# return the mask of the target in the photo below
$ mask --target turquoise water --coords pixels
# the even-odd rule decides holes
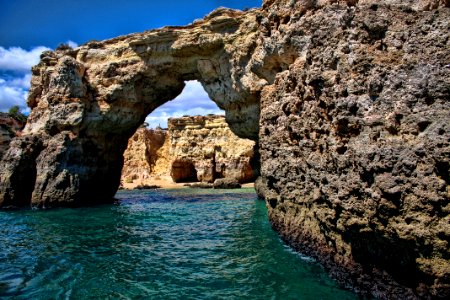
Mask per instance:
[[[28,210],[8,212],[0,211],[0,299],[357,299],[354,294],[338,288],[317,263],[294,252],[284,245],[270,227],[264,202],[257,199],[253,189],[230,191],[184,189],[180,190],[137,191],[120,191],[116,197],[120,200],[119,204],[88,208],[35,211]]]

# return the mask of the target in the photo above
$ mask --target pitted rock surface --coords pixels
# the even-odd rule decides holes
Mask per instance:
[[[152,110],[181,93],[185,80],[200,80],[212,99],[226,111],[226,120],[237,135],[258,141],[262,175],[257,182],[257,192],[266,199],[272,225],[289,244],[319,260],[339,282],[363,294],[383,298],[450,298],[450,197],[449,176],[450,154],[450,80],[449,1],[445,0],[322,0],[316,1],[266,0],[261,9],[244,12],[221,9],[186,27],[170,27],[100,42],[92,42],[73,50],[44,53],[39,65],[33,68],[32,85],[28,102],[32,110],[23,136],[14,140],[4,155],[0,172],[0,207],[30,205],[41,207],[90,205],[111,200],[118,186],[127,141]]]
[[[427,11],[421,10],[419,1],[381,1],[361,2],[355,6],[325,5],[307,11],[302,5],[313,5],[313,1],[298,1],[294,10],[289,1],[284,4],[277,2],[266,8],[271,12],[265,20],[266,30],[260,48],[267,60],[274,64],[284,57],[280,45],[295,55],[289,64],[279,63],[280,69],[262,91],[260,131],[261,178],[258,184],[259,193],[267,200],[271,223],[285,240],[300,250],[318,258],[343,285],[356,286],[360,292],[370,291],[373,296],[382,298],[449,297],[450,287],[450,209],[449,196],[450,128],[449,7]]]
[[[195,175],[194,181],[197,180],[201,182],[212,183],[217,179],[222,178],[226,178],[233,179],[242,183],[254,181],[259,171],[259,165],[253,161],[255,158],[255,142],[247,139],[238,138],[230,129],[223,116],[216,116],[198,116],[175,118],[170,118],[168,122],[169,127],[170,149],[169,155],[179,166],[178,171],[182,169],[182,161],[186,164],[192,164]],[[174,181],[179,182],[183,181],[184,177],[177,175],[177,170],[172,169],[171,174]]]

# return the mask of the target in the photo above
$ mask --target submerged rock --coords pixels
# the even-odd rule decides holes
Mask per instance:
[[[233,178],[223,178],[219,179],[216,179],[213,184],[213,188],[216,189],[234,189],[241,188],[241,186],[237,180]]]

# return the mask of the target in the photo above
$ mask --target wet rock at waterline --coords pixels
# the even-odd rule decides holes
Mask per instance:
[[[258,193],[266,199],[272,225],[290,245],[317,258],[340,283],[363,294],[383,298],[446,298],[450,297],[449,206],[450,75],[449,26],[449,1],[364,0],[358,1],[298,1],[266,0],[262,9],[243,12],[221,9],[186,27],[170,27],[100,42],[92,42],[73,50],[45,52],[39,65],[33,68],[32,86],[28,102],[32,111],[23,137],[15,139],[4,156],[0,173],[0,205],[33,205],[38,207],[88,205],[110,200],[118,187],[123,154],[128,140],[152,110],[181,93],[185,80],[199,79],[213,101],[226,111],[226,120],[235,134],[258,141],[262,175],[257,184]],[[30,175],[24,182],[17,180],[25,169]]]
[[[266,199],[272,224],[285,240],[299,250],[316,256],[338,281],[362,293],[382,298],[450,298],[450,185],[449,176],[450,154],[450,61],[449,28],[450,12],[448,0],[438,8],[438,0],[422,6],[425,1],[361,1],[353,6],[334,4],[314,7],[315,1],[278,2],[266,2],[267,17],[262,21],[266,26],[261,38],[261,50],[267,63],[262,65],[264,72],[269,64],[279,68],[275,73],[265,75],[270,83],[261,92],[260,148],[262,177],[257,184],[258,192]],[[288,52],[293,58],[286,62]]]
[[[232,178],[219,178],[221,179],[216,179],[213,184],[213,188],[218,189],[232,189],[241,188],[241,186],[237,180]]]

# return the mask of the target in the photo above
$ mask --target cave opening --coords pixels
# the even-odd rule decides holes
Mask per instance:
[[[129,188],[137,186],[165,186],[178,183],[192,183],[199,182],[211,184],[217,179],[226,178],[232,178],[241,183],[253,182],[256,178],[259,169],[255,161],[255,151],[256,143],[247,139],[241,139],[231,131],[225,118],[225,113],[209,96],[199,81],[194,80],[185,82],[186,86],[176,98],[163,104],[150,113],[128,142],[128,146],[124,154],[124,165],[122,170],[121,183],[122,187]]]

